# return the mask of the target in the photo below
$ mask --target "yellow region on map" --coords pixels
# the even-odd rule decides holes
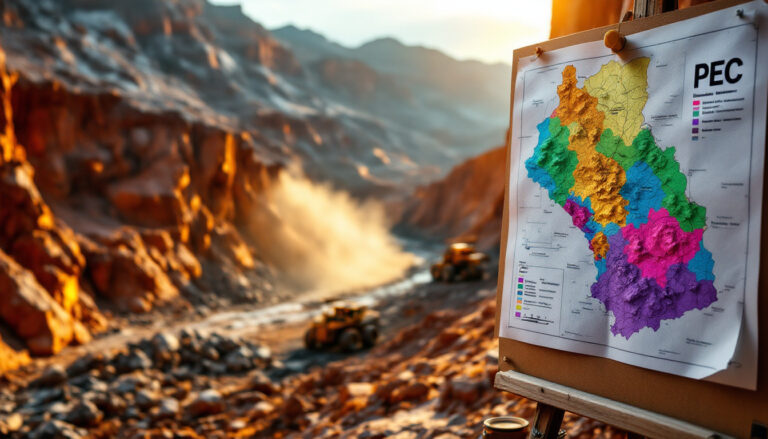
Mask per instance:
[[[597,108],[605,115],[604,124],[604,129],[611,129],[614,135],[621,137],[626,145],[630,145],[639,132],[644,119],[642,112],[648,98],[647,85],[647,70],[650,59],[646,57],[641,57],[623,65],[616,61],[611,61],[601,67],[600,71],[587,79],[584,84],[584,89],[598,100]]]
[[[603,232],[598,232],[591,241],[590,243],[594,253],[596,260],[605,258],[609,248],[609,244],[608,239]]]
[[[625,226],[627,213],[625,206],[629,203],[621,196],[620,191],[626,180],[625,172],[618,162],[596,151],[596,146],[604,127],[604,115],[598,108],[599,104],[598,99],[592,96],[586,91],[577,87],[576,69],[572,66],[566,66],[562,72],[563,82],[557,89],[560,101],[555,113],[563,126],[568,126],[570,134],[568,148],[577,153],[578,163],[573,173],[575,183],[569,192],[584,199],[589,198],[594,214],[594,220],[599,224],[604,226],[612,222],[620,226]]]

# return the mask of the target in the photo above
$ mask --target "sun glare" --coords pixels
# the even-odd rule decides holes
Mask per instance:
[[[549,34],[551,1],[505,0],[425,0],[418,2],[406,0],[326,0],[319,2],[312,0],[240,0],[246,13],[255,20],[270,28],[291,24],[316,31],[333,40],[349,46],[356,46],[376,38],[390,36],[412,45],[422,45],[435,48],[461,59],[477,59],[489,62],[510,62],[514,48],[545,40]],[[225,4],[237,3],[239,0],[213,0],[214,3]]]

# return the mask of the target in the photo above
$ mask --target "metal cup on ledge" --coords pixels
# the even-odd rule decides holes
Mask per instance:
[[[483,430],[482,439],[526,439],[528,432],[529,422],[522,418],[510,416],[500,416],[486,419],[483,424]]]

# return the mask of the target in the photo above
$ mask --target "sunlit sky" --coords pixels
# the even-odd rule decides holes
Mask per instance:
[[[410,45],[421,45],[439,49],[458,59],[477,59],[489,62],[511,62],[513,49],[547,39],[549,31],[551,7],[551,0],[266,0],[209,0],[218,4],[242,3],[245,13],[258,22],[270,29],[289,24],[312,29],[341,44],[354,47],[376,38],[390,36]]]

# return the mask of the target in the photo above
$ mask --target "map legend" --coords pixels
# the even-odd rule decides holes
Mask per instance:
[[[554,332],[561,308],[563,279],[564,273],[562,269],[546,267],[530,266],[521,267],[518,279],[515,299],[512,305],[511,316],[522,325],[547,326]]]
[[[699,123],[700,105],[700,100],[693,100],[693,110],[692,117],[693,115],[692,123],[693,127],[692,128],[692,140],[697,142],[698,138],[699,129],[698,127]]]

